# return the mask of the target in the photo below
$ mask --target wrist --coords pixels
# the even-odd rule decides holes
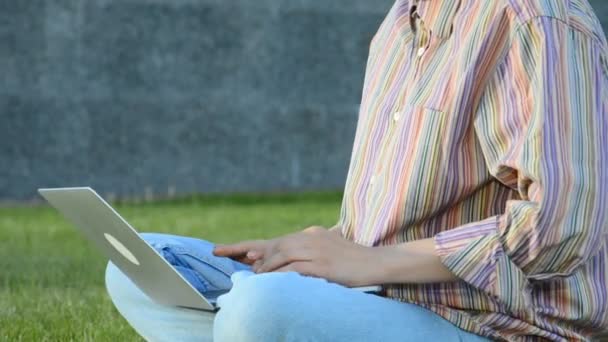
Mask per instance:
[[[359,268],[359,277],[357,286],[366,286],[387,284],[391,282],[391,272],[393,267],[389,265],[390,260],[394,258],[390,256],[391,251],[389,246],[371,247],[363,246],[359,246],[361,252],[358,260]]]
[[[375,247],[371,248],[369,260],[365,277],[369,285],[382,284],[428,283],[443,282],[450,282],[458,279],[443,265],[435,252],[434,243],[433,239],[424,239],[396,245]]]
[[[399,271],[395,265],[395,260],[401,259],[397,256],[395,256],[396,251],[395,251],[394,246],[380,246],[376,247],[367,247],[369,250],[369,255],[366,259],[367,265],[365,275],[367,285],[378,285],[394,283],[395,273]]]

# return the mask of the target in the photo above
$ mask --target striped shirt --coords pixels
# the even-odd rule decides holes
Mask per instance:
[[[339,224],[344,236],[360,244],[371,246],[394,244],[434,237],[436,251],[445,265],[461,280],[453,283],[387,285],[388,297],[425,306],[464,330],[498,340],[523,341],[559,341],[590,340],[608,329],[608,50],[604,33],[587,0],[397,0],[371,43],[364,90]]]

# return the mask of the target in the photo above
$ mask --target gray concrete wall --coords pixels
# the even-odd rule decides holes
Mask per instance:
[[[261,191],[340,188],[343,184],[350,155],[368,43],[393,0],[0,0],[0,199],[27,200],[35,197],[36,187],[91,185],[104,194],[133,197],[149,192],[154,194],[232,191]],[[608,5],[602,0],[594,1],[602,6],[600,18],[608,19]]]

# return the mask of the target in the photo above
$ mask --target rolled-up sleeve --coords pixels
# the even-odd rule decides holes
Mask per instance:
[[[554,18],[538,17],[519,27],[508,50],[488,81],[475,116],[475,132],[490,172],[497,180],[518,191],[519,198],[507,202],[503,214],[442,232],[435,236],[436,251],[445,265],[459,278],[493,296],[513,309],[520,309],[529,304],[527,299],[530,282],[571,275],[606,243],[608,208],[608,100],[606,54],[597,38]]]

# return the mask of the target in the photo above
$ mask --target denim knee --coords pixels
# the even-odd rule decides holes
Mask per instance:
[[[288,341],[295,337],[307,336],[297,316],[309,313],[301,294],[297,289],[297,283],[302,276],[295,273],[268,273],[266,274],[254,275],[236,282],[231,292],[222,298],[220,310],[216,316],[214,326],[214,341],[226,341],[244,342],[251,341]]]
[[[201,293],[206,293],[209,291],[221,291],[230,289],[232,285],[230,279],[230,275],[235,272],[241,270],[247,269],[250,267],[227,258],[213,255],[214,244],[208,241],[190,237],[153,233],[142,233],[141,236],[145,240],[194,287]]]

